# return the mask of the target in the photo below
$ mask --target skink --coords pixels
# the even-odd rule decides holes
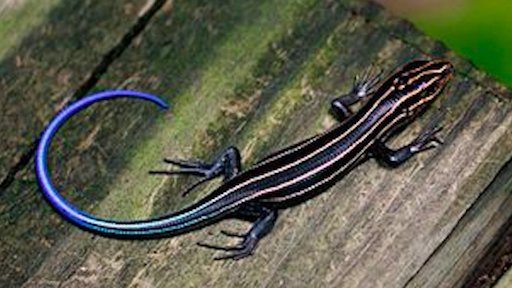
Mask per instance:
[[[418,60],[407,63],[384,80],[379,82],[379,77],[371,73],[355,82],[353,89],[347,94],[335,98],[331,103],[332,113],[341,122],[336,127],[272,154],[261,160],[245,171],[241,170],[240,155],[237,147],[229,147],[211,162],[164,159],[167,163],[176,166],[177,170],[149,171],[153,174],[188,174],[200,177],[198,182],[185,191],[186,193],[198,185],[216,177],[224,177],[223,183],[199,201],[178,212],[147,220],[121,221],[99,218],[82,211],[64,199],[51,182],[46,160],[48,148],[54,135],[67,119],[79,111],[99,101],[120,97],[131,97],[151,101],[165,109],[166,103],[155,95],[129,90],[112,90],[85,97],[65,108],[54,117],[42,134],[36,152],[35,170],[42,192],[48,201],[65,219],[84,229],[107,236],[121,238],[143,238],[178,235],[207,225],[227,217],[239,218],[255,222],[249,231],[243,234],[223,231],[226,235],[242,238],[238,245],[226,247],[200,243],[201,246],[229,252],[215,259],[240,259],[252,254],[259,240],[270,232],[277,218],[279,210],[308,199],[330,187],[344,175],[361,162],[372,157],[388,166],[396,167],[417,153],[437,146],[441,141],[437,136],[439,129],[428,129],[407,145],[395,150],[386,146],[385,142],[418,116],[441,92],[453,73],[453,66],[445,60]],[[352,113],[349,106],[363,99],[365,103],[356,113]]]

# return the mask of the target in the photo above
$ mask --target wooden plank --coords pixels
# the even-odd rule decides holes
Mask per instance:
[[[512,270],[509,270],[499,281],[494,287],[497,288],[504,288],[511,287],[512,285]]]
[[[415,284],[428,287],[421,279],[450,242],[461,238],[454,234],[473,207],[489,207],[484,198],[495,207],[505,207],[507,197],[492,198],[486,189],[511,156],[512,140],[509,133],[512,123],[510,93],[439,44],[422,35],[406,23],[389,16],[375,5],[356,1],[232,1],[189,1],[174,5],[170,17],[159,17],[134,46],[115,63],[98,87],[126,86],[156,92],[168,98],[174,107],[166,114],[157,114],[152,107],[127,101],[103,103],[74,118],[61,132],[53,147],[52,171],[55,181],[71,200],[96,215],[134,218],[174,211],[207,193],[207,188],[184,199],[177,193],[188,181],[150,177],[145,172],[158,166],[162,156],[210,158],[225,145],[234,144],[241,148],[244,164],[250,164],[273,150],[331,127],[335,122],[326,114],[330,96],[348,90],[353,77],[362,72],[372,63],[387,71],[412,58],[423,57],[424,53],[446,57],[455,63],[458,72],[449,90],[435,105],[444,107],[445,146],[419,156],[396,170],[383,169],[372,161],[364,164],[327,192],[299,206],[283,211],[273,233],[262,241],[253,257],[240,262],[212,262],[213,253],[194,246],[197,241],[227,242],[217,233],[221,228],[246,229],[246,224],[231,220],[179,237],[146,241],[122,241],[93,236],[64,223],[40,197],[30,168],[25,169],[2,197],[0,212],[3,249],[0,253],[6,260],[0,270],[8,273],[1,284],[23,283],[26,287],[56,286],[73,287],[253,287],[403,287]],[[435,107],[413,125],[395,144],[407,141],[432,117]],[[442,275],[452,272],[457,262],[449,262],[434,272]],[[457,254],[472,245],[473,241],[458,241]],[[467,219],[471,233],[478,229]],[[497,213],[487,212],[482,222]]]
[[[55,112],[73,98],[81,97],[84,92],[78,88],[103,72],[100,68],[114,56],[106,53],[116,46],[122,37],[131,30],[143,11],[148,9],[144,1],[119,0],[113,1],[68,1],[47,0],[43,1],[20,1],[19,7],[10,7],[10,12],[0,13],[0,36],[4,36],[0,42],[0,89],[3,95],[0,100],[0,129],[3,133],[3,140],[0,145],[0,189],[4,190],[12,181],[15,173],[26,164],[31,154],[34,142],[44,125]]]
[[[59,0],[48,0],[44,1],[28,0],[7,0],[0,3],[0,40],[0,58],[3,59],[8,50],[14,47],[36,27],[42,24],[50,11],[59,4]]]
[[[0,148],[0,208],[3,228],[9,227],[2,232],[0,254],[2,276],[0,282],[2,287],[10,287],[17,286],[31,269],[36,268],[45,253],[49,250],[48,244],[60,234],[47,238],[37,238],[38,232],[50,234],[54,231],[43,226],[37,226],[37,220],[34,216],[34,207],[42,204],[30,202],[37,196],[34,185],[28,190],[26,185],[33,185],[33,180],[22,176],[15,181],[14,177],[19,170],[31,169],[30,159],[32,155],[33,144],[44,125],[55,112],[74,98],[83,96],[91,87],[108,66],[129,44],[143,26],[139,27],[152,10],[152,5],[162,6],[163,1],[67,1],[63,3],[56,1],[26,1],[15,7],[8,6],[0,16],[2,39],[0,50],[3,57],[0,66],[0,87],[5,96],[0,99],[0,126],[3,138]],[[51,210],[43,210],[44,215],[50,215]],[[25,261],[22,267],[18,266],[19,261]],[[26,242],[20,241],[20,237],[25,237]],[[17,37],[11,37],[13,32],[17,33]],[[19,229],[20,225],[27,229]],[[28,251],[25,255],[21,251]]]
[[[459,221],[450,234],[423,265],[421,269],[409,283],[407,287],[488,287],[498,279],[491,279],[489,275],[500,275],[500,271],[495,269],[503,269],[503,265],[495,262],[504,260],[499,258],[500,253],[494,247],[507,247],[506,235],[502,230],[509,227],[510,219],[509,207],[512,203],[512,161],[509,161],[501,170],[492,182],[479,197],[472,206]],[[505,240],[504,244],[495,243]]]

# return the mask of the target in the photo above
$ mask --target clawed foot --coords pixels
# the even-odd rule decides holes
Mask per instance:
[[[180,169],[172,170],[165,170],[149,171],[150,174],[173,175],[188,174],[201,177],[201,179],[190,186],[182,193],[182,196],[185,196],[194,189],[200,185],[222,174],[223,171],[222,166],[214,164],[210,164],[197,160],[168,159],[163,159],[164,162],[178,167]]]
[[[232,237],[242,238],[242,240],[239,244],[232,246],[220,246],[204,243],[197,243],[199,246],[210,249],[231,252],[225,255],[219,256],[214,258],[214,260],[225,260],[230,259],[235,260],[239,260],[246,257],[251,255],[254,250],[259,239],[250,235],[250,233],[244,234],[235,233],[226,231],[221,231],[221,233],[227,236]]]
[[[199,246],[211,249],[232,252],[222,256],[214,258],[216,260],[224,260],[228,259],[239,260],[251,255],[256,247],[259,240],[269,233],[273,227],[277,218],[277,211],[261,206],[253,204],[254,205],[248,205],[238,212],[252,217],[258,215],[256,220],[249,231],[245,234],[241,234],[227,231],[222,231],[222,234],[231,237],[236,237],[242,239],[238,245],[232,246],[220,246],[202,243],[198,243]]]
[[[352,115],[352,111],[350,110],[350,106],[360,101],[373,93],[376,86],[380,80],[381,73],[376,71],[373,67],[365,71],[361,76],[355,76],[354,81],[352,88],[348,94],[344,94],[336,98],[331,101],[331,110],[334,116],[341,122],[348,118]]]
[[[366,70],[361,76],[357,75],[354,79],[353,87],[351,92],[359,98],[362,98],[370,94],[372,91],[380,81],[381,76],[383,72],[377,71],[373,66]]]
[[[182,194],[183,197],[199,185],[219,176],[223,176],[225,181],[231,179],[241,171],[240,157],[238,149],[234,146],[230,146],[221,153],[210,163],[198,160],[167,159],[164,159],[164,162],[178,167],[180,169],[172,170],[149,171],[150,174],[170,175],[187,174],[203,178],[186,189]]]
[[[439,146],[443,144],[443,142],[441,138],[437,135],[441,130],[442,132],[442,127],[439,127],[434,129],[425,131],[422,133],[411,143],[410,150],[412,153],[416,153],[434,148]]]

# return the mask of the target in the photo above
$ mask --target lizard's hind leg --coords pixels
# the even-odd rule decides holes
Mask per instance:
[[[178,167],[180,169],[170,170],[157,170],[149,171],[150,174],[171,175],[192,175],[200,177],[202,178],[187,188],[182,194],[184,196],[201,184],[220,176],[223,176],[224,181],[231,179],[241,171],[241,164],[239,151],[236,147],[230,146],[217,156],[213,161],[209,163],[199,160],[164,159],[164,162]]]
[[[255,249],[259,241],[271,231],[276,221],[278,215],[276,211],[266,207],[254,204],[247,207],[248,209],[241,208],[238,212],[242,218],[250,218],[255,217],[256,220],[248,232],[244,234],[226,231],[221,231],[224,235],[232,237],[240,238],[242,239],[239,244],[232,246],[220,246],[203,243],[198,243],[199,246],[215,250],[232,252],[215,258],[213,260],[226,260],[228,259],[239,260],[251,255]]]

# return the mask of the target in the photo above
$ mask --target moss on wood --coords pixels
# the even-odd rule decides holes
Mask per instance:
[[[390,16],[376,5],[357,1],[304,0],[300,1],[188,1],[175,3],[160,12],[125,54],[114,62],[95,88],[126,87],[155,92],[171,102],[172,108],[163,114],[151,106],[128,100],[115,101],[99,104],[74,118],[61,131],[52,148],[52,171],[55,181],[71,200],[92,213],[109,217],[140,218],[176,210],[204,194],[211,185],[183,199],[178,192],[191,180],[151,177],[146,172],[162,165],[160,160],[163,156],[210,158],[227,145],[234,144],[240,148],[246,166],[272,151],[329,128],[335,123],[327,113],[329,98],[349,89],[353,78],[372,64],[388,72],[409,59],[429,56],[444,57],[455,63],[457,74],[450,88],[429,112],[411,126],[394,144],[409,140],[433,117],[437,108],[443,108],[446,145],[419,156],[395,170],[383,169],[371,161],[359,167],[327,192],[301,205],[282,212],[274,232],[263,240],[252,258],[237,262],[212,262],[212,252],[198,248],[193,243],[203,240],[225,242],[217,233],[221,228],[246,229],[248,224],[230,220],[178,237],[146,241],[122,241],[97,237],[64,223],[41,198],[30,167],[26,167],[1,196],[2,244],[0,255],[9,261],[2,261],[0,283],[10,286],[24,283],[28,287],[59,285],[67,287],[212,287],[375,287],[417,287],[436,282],[452,288],[467,275],[485,248],[481,244],[471,256],[463,253],[478,240],[488,241],[497,233],[498,225],[485,230],[488,236],[480,239],[475,223],[487,222],[492,212],[481,213],[473,207],[498,207],[507,201],[501,182],[491,190],[489,185],[510,157],[512,116],[509,92],[442,45],[425,37],[407,23]],[[453,255],[464,255],[470,264],[457,271],[458,262],[442,260]]]

